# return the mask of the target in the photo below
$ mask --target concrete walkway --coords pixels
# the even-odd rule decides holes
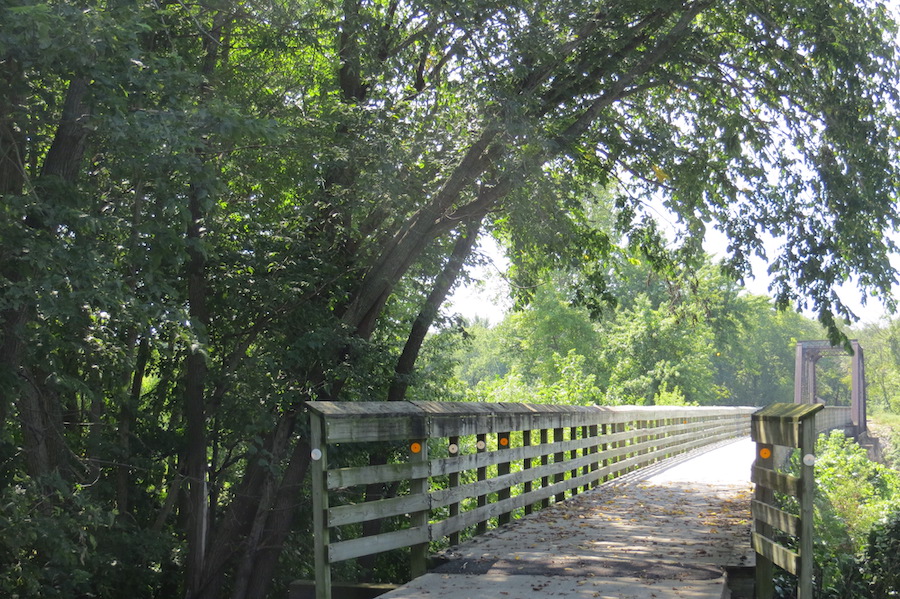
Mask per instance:
[[[749,546],[750,467],[755,447],[748,439],[719,445],[714,451],[678,458],[631,474],[464,543],[446,554],[447,563],[398,589],[381,596],[387,599],[439,598],[444,599],[523,599],[537,597],[624,599],[719,599],[728,597],[724,567],[752,566],[753,554]]]

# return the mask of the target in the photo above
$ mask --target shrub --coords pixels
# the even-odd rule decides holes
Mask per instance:
[[[877,598],[900,597],[900,511],[894,511],[890,516],[873,528],[869,535],[864,565],[864,575],[867,582],[872,596]]]

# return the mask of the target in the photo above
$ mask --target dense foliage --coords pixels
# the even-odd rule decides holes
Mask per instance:
[[[558,276],[534,292],[528,306],[510,314],[494,328],[477,321],[465,327],[466,338],[458,342],[456,380],[447,381],[445,396],[485,401],[519,401],[617,405],[624,404],[764,405],[779,401],[793,402],[795,347],[797,339],[819,339],[825,334],[819,325],[798,313],[777,311],[769,298],[749,295],[710,263],[683,277],[660,277],[636,258],[626,262],[630,267],[613,278],[616,287],[628,290],[596,317],[579,305],[570,281]],[[846,387],[841,380],[847,364],[836,363],[820,367],[820,395],[832,402]]]
[[[900,509],[900,473],[881,464],[869,460],[865,449],[839,431],[833,431],[828,435],[821,435],[816,446],[816,486],[814,536],[815,588],[817,597],[824,599],[878,599],[895,596],[900,590],[897,577]],[[781,596],[790,597],[793,584],[781,584]],[[794,468],[799,470],[799,457],[795,456]]]
[[[769,233],[778,247],[768,249],[777,304],[804,303],[836,334],[835,317],[845,314],[834,287],[852,276],[871,292],[886,294],[894,280],[887,233],[896,223],[899,83],[894,24],[882,4],[812,0],[772,3],[654,0],[578,1],[300,0],[0,0],[0,560],[0,594],[6,596],[265,597],[282,578],[303,574],[308,560],[307,442],[302,402],[315,399],[400,399],[419,378],[413,368],[440,305],[464,268],[478,234],[491,233],[509,250],[522,303],[537,276],[555,269],[577,273],[577,303],[595,312],[613,295],[628,295],[609,280],[619,241],[668,275],[702,267],[702,232],[715,226],[728,236],[726,270],[740,278]],[[693,393],[709,373],[685,366],[684,381],[656,358],[659,374],[633,384],[647,363],[623,364],[610,384],[621,402],[641,394]],[[610,329],[622,347],[641,342],[657,324],[688,345],[650,298]],[[680,234],[670,247],[661,241],[650,198],[669,210]],[[575,356],[562,353],[544,369],[589,368]],[[596,189],[611,190],[614,211],[604,215]]]

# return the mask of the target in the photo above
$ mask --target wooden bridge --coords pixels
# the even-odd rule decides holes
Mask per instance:
[[[764,581],[756,587],[764,596],[771,583],[771,563],[808,576],[811,514],[787,515],[770,504],[775,490],[801,497],[811,506],[812,454],[816,417],[824,406],[783,404],[759,413],[756,408],[618,407],[422,402],[372,403],[310,402],[317,599],[358,596],[332,582],[332,567],[353,571],[349,561],[384,552],[402,550],[392,563],[408,563],[411,584],[392,591],[385,598],[527,597],[556,594],[577,597],[724,597],[725,570],[751,567],[758,559]],[[658,478],[674,458],[747,436],[752,430],[756,446],[744,441],[744,456],[728,460],[738,480],[700,482],[688,479],[665,483]],[[778,445],[801,449],[809,464],[803,479],[780,473],[774,468]],[[850,409],[824,410],[820,428],[846,427],[854,423]],[[798,538],[797,545],[787,549],[773,542],[773,528]],[[749,475],[754,457],[755,498],[750,496]]]

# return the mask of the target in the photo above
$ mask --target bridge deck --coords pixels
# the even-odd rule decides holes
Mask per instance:
[[[547,596],[621,599],[668,598],[718,599],[727,595],[724,567],[752,566],[754,555],[749,545],[750,468],[755,448],[749,440],[721,444],[712,451],[679,458],[628,475],[460,545],[445,555],[448,561],[435,570],[381,597],[392,599],[438,597],[442,599],[521,598]]]

